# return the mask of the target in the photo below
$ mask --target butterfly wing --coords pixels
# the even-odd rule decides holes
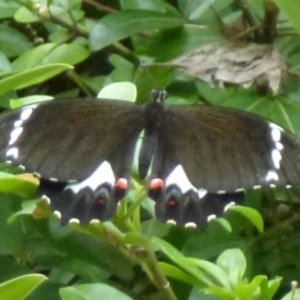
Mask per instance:
[[[29,106],[3,114],[0,118],[0,134],[1,138],[0,151],[0,158],[5,161],[9,160],[16,164],[24,165],[27,171],[39,173],[45,179],[55,178],[60,181],[83,180],[92,173],[101,162],[107,160],[113,164],[113,168],[118,175],[122,177],[124,158],[128,152],[132,153],[138,135],[142,128],[141,108],[129,102],[91,99],[79,99],[75,100],[65,100],[55,101]]]
[[[164,121],[159,134],[157,149],[155,153],[152,170],[151,179],[162,178],[165,184],[164,189],[159,192],[151,191],[152,180],[150,183],[150,196],[156,200],[156,212],[164,221],[172,210],[176,212],[176,207],[182,206],[180,216],[173,220],[179,223],[194,222],[198,225],[203,222],[199,213],[199,219],[195,221],[193,211],[201,210],[211,198],[210,194],[227,194],[260,187],[299,185],[300,181],[300,142],[295,136],[285,131],[280,127],[256,115],[245,112],[229,109],[213,107],[191,106],[178,107],[174,106],[165,108]]]
[[[190,181],[195,187],[203,189],[213,193],[224,192],[234,192],[241,189],[251,189],[258,186],[266,187],[273,184],[280,186],[300,184],[300,142],[295,136],[287,132],[277,125],[267,121],[260,117],[249,113],[231,109],[211,107],[192,107],[188,106],[180,107],[173,106],[166,109],[164,123],[160,135],[157,157],[153,168],[153,176],[165,178],[174,170],[177,165],[181,165]]]
[[[3,114],[0,118],[0,159],[4,161],[10,161],[15,164],[24,166],[26,171],[38,173],[41,178],[41,185],[38,191],[40,195],[49,195],[53,209],[61,212],[64,220],[75,218],[87,222],[94,218],[108,219],[113,216],[118,201],[124,196],[130,174],[135,146],[139,134],[143,128],[142,107],[125,101],[117,101],[93,99],[75,99],[54,101],[29,106]]]

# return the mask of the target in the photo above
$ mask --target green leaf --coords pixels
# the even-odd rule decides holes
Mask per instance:
[[[101,22],[97,23],[91,32],[90,37],[90,48],[94,51],[102,49],[107,46],[120,40],[142,31],[147,31],[157,29],[163,29],[174,28],[182,25],[184,20],[173,15],[167,15],[162,13],[142,10],[126,10],[108,15],[101,20]]]
[[[20,300],[24,299],[38,286],[44,281],[47,279],[44,275],[38,274],[31,274],[29,275],[21,276],[0,284],[0,299],[3,300]]]
[[[60,293],[62,300],[100,300],[98,299],[105,300],[133,300],[133,299],[115,288],[106,284],[100,284],[94,283],[96,284],[84,284],[60,289]]]
[[[116,82],[118,83],[113,83],[108,85],[101,89],[97,96],[99,98],[111,99],[122,100],[133,102],[136,100],[137,92],[136,86],[133,83],[129,82]]]
[[[283,300],[300,300],[300,288],[299,288],[294,291],[292,291],[288,293],[282,298],[280,299]]]
[[[16,99],[11,99],[10,104],[11,108],[16,108],[31,104],[35,103],[40,102],[51,100],[53,99],[53,97],[46,95],[33,95],[31,96],[23,97]]]
[[[262,275],[258,276],[256,276],[252,281],[251,283],[256,280],[256,278],[262,277],[263,279],[260,284],[260,289],[261,299],[271,300],[275,298],[274,297],[275,294],[278,290],[280,286],[281,282],[281,278],[277,278],[268,281],[268,279],[266,276]]]
[[[37,188],[36,184],[33,183],[29,181],[13,177],[8,177],[6,178],[0,178],[0,192],[5,193],[9,193],[19,195],[25,197],[32,197],[35,193],[36,188]]]
[[[19,72],[32,69],[33,68],[44,65],[48,65],[58,63],[73,65],[78,63],[82,61],[87,58],[90,53],[86,46],[79,44],[74,43],[72,44],[68,44],[58,45],[53,43],[49,43],[38,46],[28,51],[19,57],[12,63],[12,67],[15,72]]]
[[[196,279],[202,283],[202,286],[214,284],[215,283],[210,276],[206,274],[199,269],[194,262],[184,256],[174,247],[170,244],[163,240],[156,237],[155,237],[151,239],[152,245],[160,250],[170,259],[184,270],[195,277]]]
[[[31,48],[31,44],[26,37],[26,36],[21,33],[15,29],[5,25],[0,25],[0,35],[1,47],[1,51],[5,53],[7,57],[13,57],[21,55],[23,53]]]
[[[22,201],[22,209],[10,216],[8,220],[8,223],[10,223],[14,222],[17,217],[22,215],[26,215],[27,214],[32,215],[34,211],[37,207],[37,205],[40,201],[41,203],[41,199],[33,199],[35,200],[30,200]]]
[[[72,66],[64,64],[53,64],[35,68],[31,70],[16,74],[8,77],[0,81],[0,95],[4,94],[11,90],[16,90],[31,86],[42,82],[48,79],[53,77],[62,72],[73,68]]]
[[[20,7],[22,8],[18,9],[14,15],[14,19],[18,22],[23,23],[30,23],[39,21],[39,17],[33,13],[25,7]]]
[[[163,262],[159,262],[158,264],[160,268],[163,272],[166,275],[172,278],[174,278],[183,282],[185,282],[191,285],[195,285],[201,287],[203,287],[203,284],[196,279],[195,277],[180,269],[174,266]]]
[[[17,4],[17,1],[3,0],[1,1],[0,2],[0,19],[2,19],[12,17],[17,10],[20,6],[18,2]]]
[[[230,282],[228,279],[228,275],[218,266],[208,261],[201,260],[192,258],[188,258],[189,261],[198,267],[213,278],[214,278],[215,282],[229,288],[230,286]]]
[[[278,6],[283,13],[284,13],[287,18],[299,33],[300,33],[300,21],[298,12],[300,11],[300,1],[298,0],[274,0],[274,1]]]
[[[149,241],[146,237],[139,233],[135,232],[129,232],[124,235],[124,239],[123,240],[125,244],[129,244],[137,246],[140,246],[146,248],[146,249],[150,247],[149,242]]]
[[[260,214],[254,209],[248,207],[236,206],[232,206],[228,208],[230,209],[228,210],[236,211],[242,214],[253,223],[253,225],[257,228],[259,232],[263,232],[264,228],[264,223],[262,218]]]
[[[10,72],[12,69],[10,62],[5,54],[1,51],[0,52],[0,73],[5,72]]]
[[[206,287],[205,292],[216,296],[219,297],[216,299],[229,300],[237,300],[236,296],[233,291],[227,288],[220,287],[218,286],[214,286],[214,285],[207,288]]]
[[[239,283],[242,279],[246,269],[246,260],[243,253],[240,249],[236,248],[237,249],[230,249],[225,251],[219,256],[217,260],[217,264],[221,269],[227,273],[228,278],[233,285]]]
[[[133,9],[137,10],[144,9],[142,10],[155,11],[165,13],[174,13],[179,14],[175,8],[171,5],[161,0],[153,0],[149,1],[141,0],[121,0],[121,5],[123,9],[129,9],[133,10]]]

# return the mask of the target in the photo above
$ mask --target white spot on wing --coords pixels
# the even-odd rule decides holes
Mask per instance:
[[[51,201],[49,197],[45,195],[41,195],[43,196],[41,198],[45,200],[48,205],[52,204],[51,203]]]
[[[193,222],[189,222],[185,224],[184,227],[187,228],[196,228],[197,227],[196,223]]]
[[[54,211],[54,213],[53,211],[54,215],[60,219],[61,219],[61,213],[58,211]]]
[[[267,181],[278,181],[279,177],[276,170],[279,170],[281,166],[280,165],[281,159],[282,161],[282,156],[281,152],[284,148],[283,144],[281,143],[282,133],[285,130],[279,126],[275,124],[270,122],[269,124],[270,130],[270,136],[273,143],[273,149],[271,149],[271,154],[270,154],[273,167],[270,168],[265,177],[266,182]]]
[[[10,136],[9,145],[11,145],[15,143],[23,131],[23,127],[19,127],[15,128],[11,133]]]
[[[226,191],[224,190],[221,190],[217,191],[217,194],[226,194]]]
[[[236,205],[235,202],[231,202],[229,203],[225,206],[224,211],[225,212],[231,207]]]
[[[183,194],[190,190],[195,190],[193,191],[197,192],[197,189],[192,185],[187,176],[182,166],[181,165],[177,165],[167,178],[166,181],[166,186],[171,186],[169,185],[175,184],[180,187],[180,188]]]
[[[198,192],[198,196],[201,200],[207,193],[207,190],[203,189],[199,189]]]
[[[15,128],[20,127],[23,123],[23,121],[22,120],[18,120],[14,122],[14,126]]]
[[[71,218],[69,221],[69,223],[74,224],[80,224],[80,223],[79,219],[75,218]]]
[[[112,169],[110,164],[106,161],[104,161],[88,178],[81,182],[75,184],[71,184],[66,187],[65,189],[70,189],[75,193],[77,193],[82,189],[88,186],[89,187],[93,190],[94,190],[100,185],[103,183],[108,183],[112,186],[114,185],[115,181],[115,176]]]
[[[172,225],[176,225],[177,223],[175,220],[171,219],[170,219],[166,221],[166,223]]]
[[[101,221],[97,219],[93,219],[88,223],[93,224],[99,224],[100,222]]]
[[[279,178],[278,177],[278,175],[275,171],[271,170],[269,171],[268,172],[265,179],[266,181],[270,181],[275,180],[276,182]]]
[[[28,120],[32,113],[34,109],[35,107],[36,109],[36,105],[32,105],[28,107],[27,107],[21,112],[20,117],[21,120],[24,121]]]
[[[18,148],[14,147],[13,147],[9,149],[8,149],[6,153],[6,156],[11,157],[15,159],[17,159],[19,155],[19,151]]]
[[[275,145],[276,149],[280,150],[279,151],[283,150],[284,147],[283,144],[279,142],[275,142]]]
[[[271,136],[274,142],[279,142],[281,138],[281,130],[276,127],[274,129],[273,126],[270,125],[271,129],[272,127],[271,132]]]
[[[207,222],[209,222],[214,219],[216,219],[216,215],[214,214],[210,215],[207,217]]]
[[[271,154],[273,163],[275,167],[275,168],[279,169],[280,167],[280,162],[282,158],[280,151],[277,149],[273,149]]]

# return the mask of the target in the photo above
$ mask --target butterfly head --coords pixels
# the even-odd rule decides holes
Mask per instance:
[[[154,103],[163,103],[164,101],[167,97],[167,92],[164,90],[152,90],[152,94],[151,92],[152,97],[151,102]]]

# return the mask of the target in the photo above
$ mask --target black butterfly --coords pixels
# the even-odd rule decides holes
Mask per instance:
[[[210,214],[221,214],[225,206],[233,200],[239,200],[244,189],[254,189],[263,187],[300,185],[300,141],[293,135],[285,131],[280,127],[253,114],[227,108],[198,106],[165,106],[166,91],[154,91],[150,102],[146,105],[139,105],[124,101],[91,99],[80,99],[53,101],[32,105],[8,112],[0,116],[0,159],[19,165],[40,177],[39,195],[45,194],[50,198],[53,210],[61,212],[63,224],[70,220],[86,223],[94,219],[106,220],[113,217],[118,203],[124,196],[128,187],[134,152],[139,135],[144,129],[144,134],[139,154],[138,172],[141,178],[145,178],[150,168],[149,185],[149,195],[156,203],[156,214],[159,219],[173,223],[201,226]]]

